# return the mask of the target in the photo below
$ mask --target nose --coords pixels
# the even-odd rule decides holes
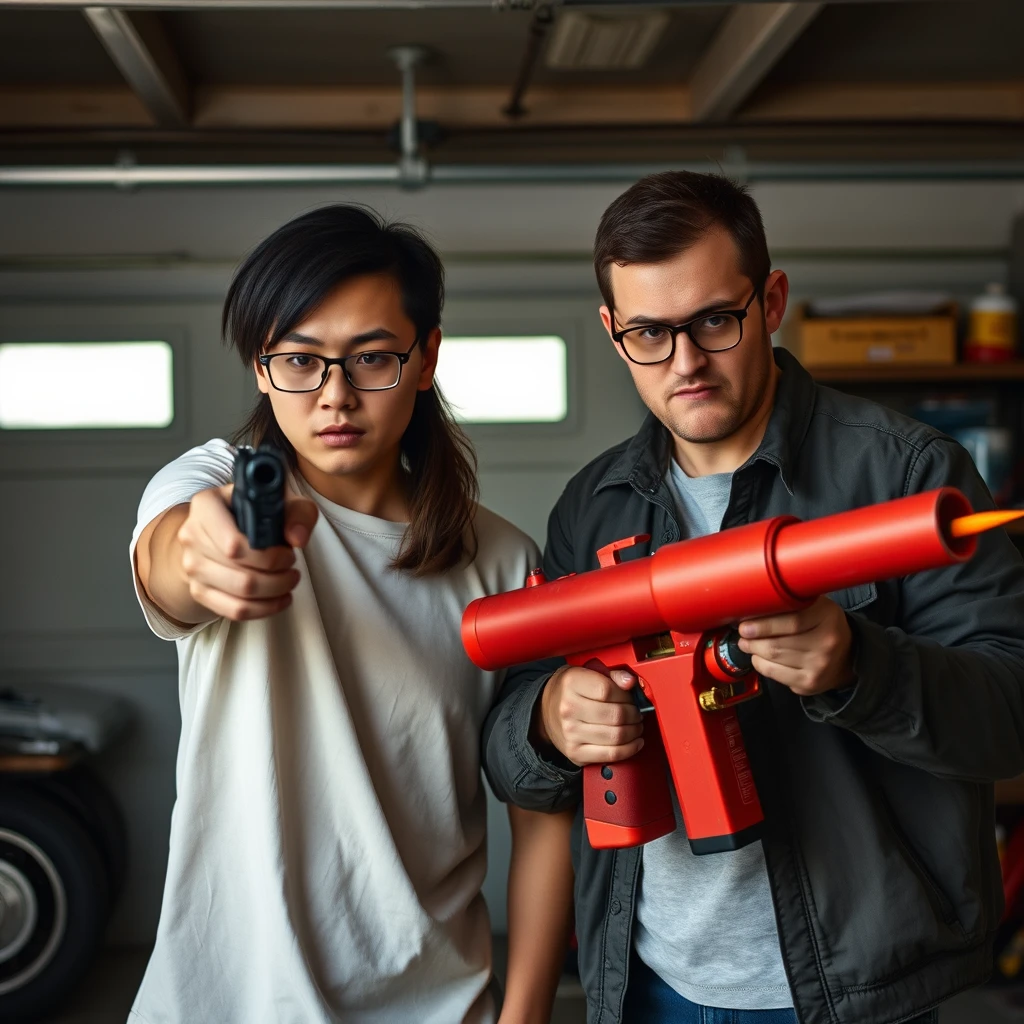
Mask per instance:
[[[327,377],[322,386],[319,393],[321,406],[332,408],[352,408],[356,403],[356,389],[352,388],[344,374],[341,366],[337,364],[328,367]]]
[[[707,353],[694,344],[686,332],[678,332],[675,339],[675,351],[671,361],[671,369],[679,376],[685,378],[692,377],[709,364]]]

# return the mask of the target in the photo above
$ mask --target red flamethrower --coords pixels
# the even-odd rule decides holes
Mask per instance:
[[[650,556],[619,563],[620,551],[649,539],[646,535],[618,540],[597,552],[600,569],[547,581],[539,569],[531,573],[523,589],[472,601],[463,615],[462,636],[466,652],[478,667],[491,670],[554,656],[607,673],[619,667],[635,674],[652,715],[645,715],[643,750],[626,761],[584,767],[584,812],[590,844],[597,848],[635,846],[671,832],[676,825],[663,757],[667,758],[691,847],[696,854],[739,848],[759,837],[763,816],[734,707],[760,693],[762,683],[737,645],[734,625],[742,620],[804,608],[821,594],[968,560],[976,549],[976,534],[1024,513],[974,513],[961,491],[945,488],[808,521],[779,517],[664,546]]]

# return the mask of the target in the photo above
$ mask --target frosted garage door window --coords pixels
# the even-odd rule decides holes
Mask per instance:
[[[162,340],[88,343],[22,343],[0,344],[0,429],[164,428],[174,419],[172,347]]]
[[[556,422],[564,420],[567,414],[566,342],[558,336],[531,336],[527,337],[445,337],[440,345],[437,378],[439,385],[461,423],[501,422],[505,423]]]

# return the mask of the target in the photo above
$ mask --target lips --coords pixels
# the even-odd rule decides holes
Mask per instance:
[[[326,427],[317,434],[322,437],[333,435],[363,435],[363,431],[351,425],[344,424]]]
[[[357,446],[360,442],[365,432],[348,424],[341,424],[328,427],[318,433],[318,437],[325,446],[333,448],[345,448]]]
[[[673,393],[673,397],[678,397],[685,398],[706,396],[715,390],[715,386],[710,384],[701,384],[697,386],[679,389]]]

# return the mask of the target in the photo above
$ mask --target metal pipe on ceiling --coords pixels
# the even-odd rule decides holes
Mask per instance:
[[[502,112],[512,119],[522,116],[526,111],[522,101],[527,89],[544,40],[554,21],[554,16],[551,4],[546,2],[538,5],[529,29],[527,43],[518,74],[508,103]]]
[[[432,165],[426,181],[406,182],[399,164],[223,165],[1,166],[0,186],[58,187],[109,186],[128,188],[144,186],[267,185],[394,185],[431,183],[445,185],[626,183],[658,171],[682,169],[722,173],[747,182],[828,181],[866,181],[1011,180],[1024,181],[1024,160],[999,161],[785,162],[764,161],[659,165],[625,164],[493,165]]]
[[[0,167],[0,185],[81,186],[111,185],[116,187],[200,185],[305,184],[362,184],[399,183],[400,171],[398,164],[364,165],[325,165],[181,165],[145,166],[123,165],[101,166],[16,166]]]
[[[425,183],[429,173],[429,167],[419,151],[418,126],[416,115],[415,69],[426,57],[426,51],[422,46],[406,45],[392,48],[389,52],[399,69],[402,80],[402,104],[399,128],[399,153],[398,174],[402,183],[409,187]]]

